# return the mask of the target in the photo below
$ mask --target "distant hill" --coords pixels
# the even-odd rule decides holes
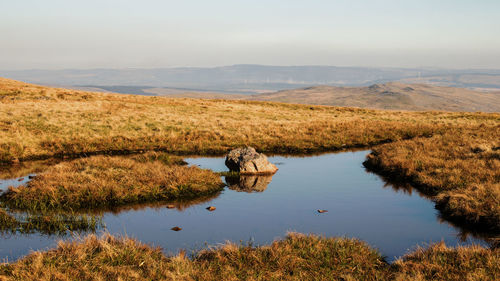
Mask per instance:
[[[277,66],[255,65],[233,65],[208,68],[191,67],[146,69],[133,68],[125,69],[74,69],[52,70],[20,70],[16,71],[0,70],[0,76],[32,83],[69,88],[77,87],[81,89],[102,89],[107,91],[148,95],[143,89],[164,88],[173,91],[204,92],[213,92],[229,94],[255,94],[322,85],[335,86],[366,86],[396,81],[407,83],[422,83],[443,86],[500,90],[500,70],[488,69],[450,69],[412,68],[354,67],[319,66]]]
[[[310,87],[298,89],[278,91],[274,93],[254,95],[247,98],[252,100],[269,101],[309,104],[343,106],[367,108],[386,109],[409,110],[432,110],[455,111],[467,111],[500,112],[500,92],[483,92],[460,88],[434,86],[422,84],[407,84],[392,82],[393,83],[377,84],[365,87],[344,87],[322,86]]]
[[[151,96],[160,96],[178,98],[245,100],[268,101],[317,105],[325,105],[366,108],[420,111],[433,110],[447,111],[486,112],[500,112],[500,89],[490,89],[481,91],[464,88],[438,86],[426,84],[413,84],[397,82],[380,83],[367,86],[351,87],[343,86],[315,86],[277,91],[268,91],[256,90],[257,94],[218,91],[144,86],[74,86],[69,88],[86,91],[103,92],[110,92]]]

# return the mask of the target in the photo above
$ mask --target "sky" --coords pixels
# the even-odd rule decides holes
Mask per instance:
[[[0,70],[28,69],[103,68],[153,68],[187,66],[200,66],[207,67],[238,64],[362,66],[383,67],[491,68],[500,69],[500,1],[496,0],[250,0],[89,0],[82,1],[61,0],[0,0]]]

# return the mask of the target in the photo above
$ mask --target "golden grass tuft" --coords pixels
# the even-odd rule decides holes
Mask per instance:
[[[151,248],[131,239],[117,238],[107,235],[100,238],[92,235],[79,242],[61,242],[57,249],[44,252],[36,252],[14,263],[1,266],[0,271],[5,277],[20,280],[221,280],[329,280],[342,278],[349,280],[378,280],[388,275],[384,270],[387,266],[378,253],[362,242],[352,239],[330,239],[294,234],[289,234],[286,239],[274,242],[269,246],[257,247],[228,244],[219,248],[202,251],[189,260],[183,253],[173,257],[165,257],[158,248]]]
[[[34,210],[65,209],[77,210],[87,208],[110,207],[143,202],[164,201],[178,199],[187,199],[206,196],[221,191],[224,185],[218,175],[211,171],[194,167],[180,166],[171,164],[183,162],[180,158],[168,156],[160,153],[148,153],[127,158],[116,156],[96,156],[60,163],[47,169],[44,173],[38,175],[24,186],[12,187],[1,198],[4,204],[10,208]]]
[[[132,239],[126,238],[118,238],[108,235],[98,237],[91,235],[80,241],[60,242],[57,248],[44,252],[35,252],[13,263],[0,265],[0,280],[189,280],[496,280],[499,275],[500,250],[488,250],[477,246],[453,248],[448,248],[442,244],[433,245],[427,249],[419,249],[390,265],[373,249],[365,243],[355,239],[337,238],[328,238],[292,233],[282,240],[278,240],[267,246],[254,247],[229,243],[217,248],[202,250],[189,259],[183,251],[176,256],[165,256],[159,248],[152,248]]]
[[[450,248],[446,247],[443,243],[433,244],[428,249],[420,248],[397,261],[392,266],[396,274],[395,280],[454,280],[458,281],[465,280],[500,280],[500,249],[494,249],[492,250],[477,246]]]
[[[377,251],[372,249],[365,243],[356,239],[338,238],[325,238],[312,235],[306,235],[295,233],[291,233],[283,240],[274,241],[271,245],[258,247],[246,246],[240,246],[229,243],[222,247],[214,249],[201,251],[195,257],[193,261],[197,266],[201,279],[212,280],[220,279],[229,280],[328,280],[336,279],[359,280],[374,280],[382,278],[386,274],[383,270],[387,265]]]

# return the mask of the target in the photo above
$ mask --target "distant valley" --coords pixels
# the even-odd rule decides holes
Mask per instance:
[[[151,69],[130,68],[124,69],[73,69],[51,70],[20,70],[14,71],[0,70],[0,77],[4,77],[27,82],[51,86],[68,87],[94,87],[115,92],[143,94],[139,89],[164,88],[174,91],[201,92],[213,92],[231,94],[257,94],[322,85],[335,86],[366,86],[396,81],[404,83],[421,84],[467,88],[492,91],[500,89],[500,70],[490,69],[450,69],[416,68],[351,67],[323,66],[275,66],[242,64],[238,65],[206,68],[196,67],[163,68]]]
[[[81,90],[155,96],[224,99],[237,99],[271,101],[294,103],[402,110],[432,110],[500,112],[500,70],[474,70],[468,69],[456,70],[416,68],[411,69],[397,68],[342,67],[328,66],[275,66],[253,65],[234,65],[225,67],[202,68],[187,67],[181,68],[146,69],[29,70],[13,71],[0,71],[0,76],[38,84]]]

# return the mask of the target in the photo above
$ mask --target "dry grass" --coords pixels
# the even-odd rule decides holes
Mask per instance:
[[[356,239],[338,238],[324,238],[293,233],[287,236],[285,240],[274,242],[270,245],[261,247],[241,246],[229,243],[222,247],[214,249],[201,251],[195,256],[193,261],[198,272],[195,279],[206,280],[330,280],[375,280],[384,278],[386,274],[383,270],[386,266],[384,260],[377,251],[371,248],[365,243]]]
[[[149,152],[143,155],[139,155],[127,158],[118,156],[95,156],[57,164],[36,177],[24,186],[12,187],[1,197],[3,204],[13,209],[44,210],[56,209],[77,210],[85,208],[108,207],[144,202],[165,201],[176,199],[186,199],[206,196],[220,191],[224,185],[218,175],[212,171],[191,167],[176,165],[184,162],[180,158],[168,156],[162,153]]]
[[[500,280],[500,249],[492,250],[476,246],[449,248],[442,243],[432,245],[427,249],[419,248],[414,252],[395,262],[392,266],[396,276],[395,280],[416,280],[454,280],[459,281],[466,280],[471,281],[496,280]]]
[[[382,173],[409,181],[422,191],[432,197],[445,216],[452,219],[487,228],[496,232],[500,231],[500,129],[498,125],[493,127],[483,126],[479,127],[474,130],[464,130],[458,129],[430,138],[419,138],[384,145],[374,148],[365,165]]]
[[[412,112],[380,111],[350,108],[343,108],[243,101],[177,99],[113,94],[93,93],[43,87],[0,78],[0,161],[6,162],[41,158],[111,153],[127,153],[145,150],[162,150],[180,154],[221,154],[232,148],[250,145],[263,152],[282,153],[307,153],[317,151],[328,151],[351,147],[364,147],[384,142],[394,141],[443,132],[446,128],[498,123],[499,114],[466,113]]]
[[[351,239],[329,239],[292,234],[282,241],[277,241],[269,246],[260,247],[240,246],[229,244],[218,249],[201,251],[192,260],[181,254],[174,257],[165,257],[159,249],[153,249],[130,239],[122,239],[106,236],[100,239],[91,235],[80,243],[72,242],[60,243],[57,249],[46,252],[35,252],[15,263],[3,266],[0,270],[4,275],[17,280],[217,280],[329,280],[343,278],[349,280],[375,280],[385,278],[386,272],[382,270],[387,266],[378,253],[370,248],[365,243]]]
[[[387,264],[378,253],[363,242],[354,239],[338,238],[325,238],[290,233],[284,240],[275,241],[271,245],[258,247],[229,244],[218,248],[200,251],[189,259],[183,253],[172,257],[167,257],[157,248],[151,248],[134,240],[106,235],[100,238],[92,235],[78,242],[60,242],[56,249],[45,252],[35,252],[13,263],[0,266],[0,279],[5,280],[189,280],[498,280],[499,274],[500,250],[488,250],[475,246],[454,249],[448,248],[441,244],[435,245],[426,250],[420,249],[391,265]]]

